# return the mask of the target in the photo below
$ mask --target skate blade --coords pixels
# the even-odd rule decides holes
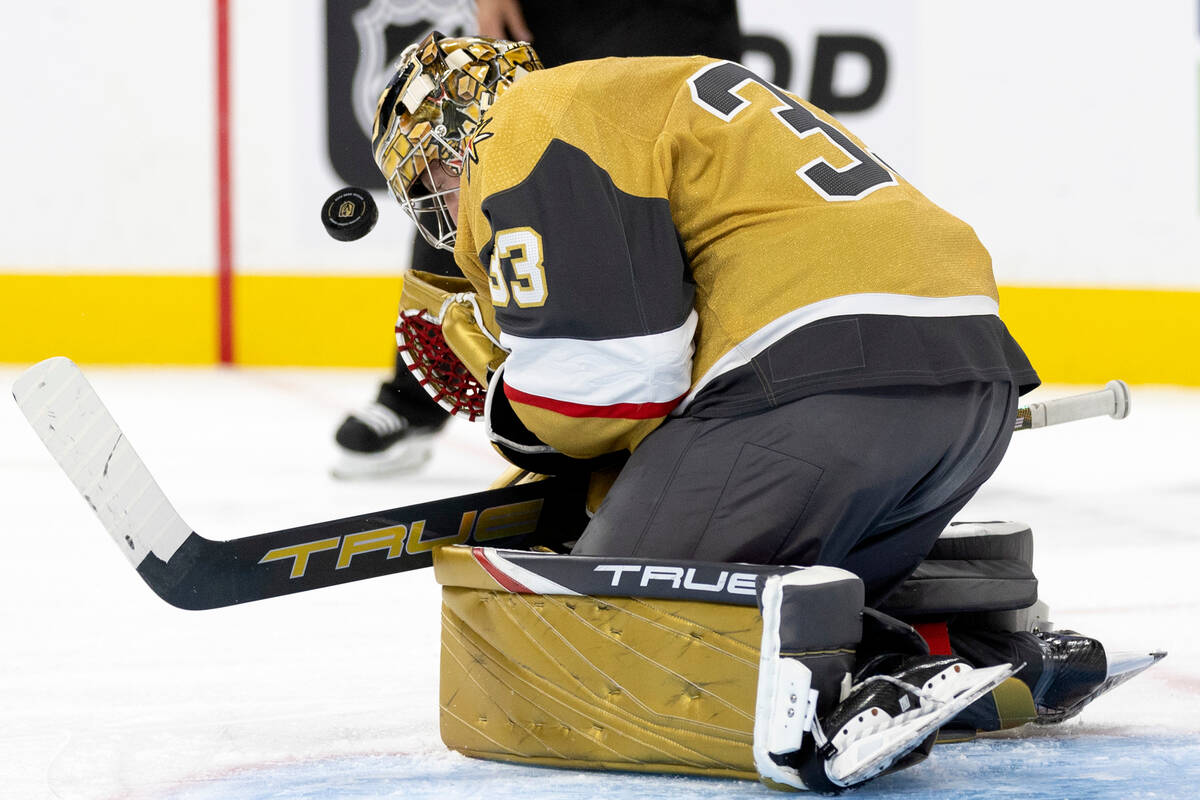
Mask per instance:
[[[378,453],[360,454],[344,451],[340,453],[337,461],[330,471],[333,477],[342,480],[353,480],[379,478],[419,471],[432,457],[432,443],[423,439],[409,439],[403,440],[387,450]]]
[[[929,735],[972,703],[990,691],[1016,672],[1008,663],[997,666],[972,670],[969,674],[973,684],[949,700],[925,713],[912,712],[915,716],[909,720],[858,741],[828,761],[825,767],[828,778],[842,786],[850,786],[867,780],[882,772],[914,749]],[[899,741],[907,743],[897,750],[888,747]]]
[[[1106,681],[1117,681],[1116,685],[1129,679],[1139,674],[1160,661],[1168,654],[1164,651],[1153,651],[1149,653],[1133,652],[1119,652],[1111,654],[1109,661]]]
[[[1166,657],[1166,651],[1153,651],[1149,653],[1133,652],[1117,652],[1110,655],[1107,671],[1107,678],[1091,692],[1070,707],[1060,712],[1051,714],[1042,714],[1040,709],[1035,724],[1044,725],[1058,724],[1074,717],[1095,699],[1145,671]]]

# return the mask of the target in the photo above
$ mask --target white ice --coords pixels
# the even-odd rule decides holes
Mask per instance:
[[[0,798],[507,797],[775,796],[758,784],[550,771],[471,761],[443,750],[437,731],[438,590],[429,572],[413,572],[220,610],[192,613],[167,606],[145,586],[42,447],[12,402],[0,404]],[[1032,524],[1037,538],[1036,568],[1055,623],[1088,632],[1115,649],[1167,649],[1168,660],[1093,705],[1065,726],[936,750],[928,763],[865,788],[859,797],[1187,797],[1200,775],[1200,649],[1195,630],[1200,605],[1200,391],[1136,386],[1129,420],[1097,419],[1018,434],[1000,471],[962,514],[963,519],[1018,519]],[[182,516],[207,538],[230,538],[485,488],[503,466],[471,424],[453,421],[428,469],[413,476],[349,483],[329,478],[333,430],[345,411],[368,399],[380,374],[359,370],[84,368],[93,384]],[[1038,389],[1034,400],[1082,390],[1085,386]],[[9,387],[20,369],[0,366],[0,379]]]

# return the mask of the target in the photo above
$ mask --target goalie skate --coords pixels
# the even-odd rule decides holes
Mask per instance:
[[[1009,664],[976,669],[956,657],[913,656],[907,658],[890,674],[874,674],[852,687],[845,698],[820,724],[817,740],[827,737],[816,752],[824,759],[824,772],[837,787],[848,787],[870,780],[897,764],[947,721],[1016,672]]]
[[[1068,631],[1059,631],[1054,633],[1036,632],[1046,666],[1042,679],[1033,691],[1037,712],[1036,724],[1047,725],[1060,723],[1077,715],[1096,698],[1143,672],[1166,656],[1164,651],[1145,653],[1129,652],[1107,653],[1100,641]]]

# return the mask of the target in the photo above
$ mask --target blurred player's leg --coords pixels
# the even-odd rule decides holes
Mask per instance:
[[[375,402],[348,415],[337,430],[335,438],[339,453],[332,471],[335,477],[350,479],[411,471],[419,468],[431,457],[433,436],[445,425],[448,414],[430,398],[397,357],[396,372],[392,380],[381,385]]]
[[[415,381],[397,354],[394,375],[380,387],[375,401],[365,408],[347,415],[335,435],[339,458],[331,471],[336,477],[349,479],[405,472],[420,468],[430,458],[433,437],[444,425],[449,415]],[[412,267],[443,275],[459,275],[451,253],[433,248],[418,235],[413,242]]]

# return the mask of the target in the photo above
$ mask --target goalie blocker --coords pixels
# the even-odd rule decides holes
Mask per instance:
[[[758,779],[778,787],[836,791],[924,759],[937,730],[1013,674],[1008,664],[976,670],[954,657],[930,657],[924,643],[908,625],[863,606],[863,584],[854,574],[832,567],[792,567],[560,555],[479,547],[446,547],[435,554],[435,573],[444,590],[441,678],[441,734],[446,746],[470,756],[565,767],[678,773]],[[1029,604],[1029,584],[1022,584],[997,605]]]

